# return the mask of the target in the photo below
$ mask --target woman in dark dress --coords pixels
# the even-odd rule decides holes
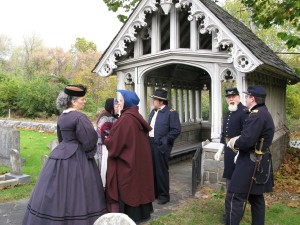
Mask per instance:
[[[113,125],[108,137],[104,140],[104,144],[107,146],[108,152],[107,173],[106,192],[108,204],[110,212],[119,212],[127,214],[133,220],[137,223],[150,219],[150,216],[153,211],[152,203],[155,199],[154,192],[154,185],[152,157],[148,136],[148,132],[152,129],[139,113],[138,108],[139,99],[135,92],[124,90],[118,90],[121,94],[119,98],[119,106],[122,111],[118,119]]]
[[[114,122],[117,120],[118,116],[119,109],[118,102],[116,98],[107,98],[105,104],[105,108],[99,115],[96,122],[96,131],[98,134],[97,152],[95,156],[95,158],[98,162],[98,166],[101,176],[104,189],[105,189],[106,185],[106,178],[107,162],[108,152],[106,147],[103,143],[106,135],[107,137]]]
[[[37,181],[28,204],[23,221],[23,225],[92,225],[97,218],[106,212],[106,205],[102,182],[100,176],[94,156],[96,151],[97,134],[92,124],[85,115],[78,111],[84,108],[86,88],[81,85],[69,85],[59,95],[57,99],[57,104],[58,108],[64,109],[58,120],[57,129],[59,144],[50,154],[49,158],[43,168]]]

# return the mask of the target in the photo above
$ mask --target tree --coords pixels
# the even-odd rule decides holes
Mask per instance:
[[[84,38],[76,38],[76,41],[73,47],[76,50],[80,52],[85,53],[90,50],[95,51],[97,51],[97,48],[95,43],[93,42],[88,41]]]
[[[282,26],[286,25],[290,27],[290,31],[282,31],[277,33],[277,36],[282,39],[289,48],[294,48],[300,45],[300,4],[299,0],[268,0],[270,1],[262,0],[242,0],[242,3],[251,10],[252,13],[251,18],[255,24],[260,25],[264,28],[269,28],[275,25]]]
[[[284,41],[277,36],[277,33],[283,32],[287,32],[292,29],[290,24],[277,25],[267,28],[260,26],[256,27],[253,23],[251,17],[251,13],[250,9],[246,8],[242,3],[243,0],[227,0],[222,7],[227,11],[233,16],[243,22],[247,26],[262,40],[282,59],[292,68],[299,74],[300,70],[299,57],[297,54],[297,48],[289,49],[287,45],[286,46]],[[278,54],[283,52],[289,54]]]
[[[11,38],[7,37],[9,36],[3,35],[0,34],[0,59],[7,59],[11,53],[12,49],[12,43]]]
[[[34,53],[43,49],[43,41],[38,35],[34,34],[33,35],[24,37],[24,42],[25,60],[25,66],[26,74],[30,80],[32,77],[35,71],[35,66],[33,61]]]
[[[118,20],[124,23],[125,22],[127,18],[126,13],[128,15],[135,7],[140,0],[103,0],[104,2],[107,6],[110,12],[111,11],[120,13],[117,15]],[[124,13],[122,13],[118,12],[121,11],[124,10],[125,12],[125,15]]]
[[[8,113],[10,117],[10,112],[16,110],[17,108],[17,101],[20,83],[21,82],[14,78],[11,78],[11,76],[3,75],[2,75],[0,79],[0,115],[5,116],[6,116]]]
[[[0,35],[0,70],[3,70],[7,61],[7,60],[11,54],[12,50],[12,44],[11,40],[8,36],[2,35]]]
[[[65,51],[61,48],[50,48],[52,49],[48,49],[48,56],[51,60],[51,64],[49,66],[49,70],[52,75],[59,76],[65,74],[65,73],[70,71],[71,68],[72,56],[70,52],[63,52]]]

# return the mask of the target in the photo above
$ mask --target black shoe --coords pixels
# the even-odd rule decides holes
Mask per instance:
[[[158,200],[158,202],[157,203],[161,205],[165,204],[170,201],[168,200]]]

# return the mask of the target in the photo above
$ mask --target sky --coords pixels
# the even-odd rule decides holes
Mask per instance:
[[[98,51],[104,51],[121,28],[122,24],[117,18],[117,13],[108,11],[107,7],[102,0],[0,0],[0,35],[5,35],[10,37],[14,46],[23,45],[23,37],[30,36],[34,34],[38,36],[43,40],[46,47],[61,47],[65,50],[69,50],[75,42],[77,37],[84,38],[88,41],[92,41],[96,44]]]

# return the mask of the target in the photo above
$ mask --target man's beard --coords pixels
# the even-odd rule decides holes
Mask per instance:
[[[237,111],[238,107],[238,105],[236,104],[229,104],[228,106],[228,110],[232,112]]]

